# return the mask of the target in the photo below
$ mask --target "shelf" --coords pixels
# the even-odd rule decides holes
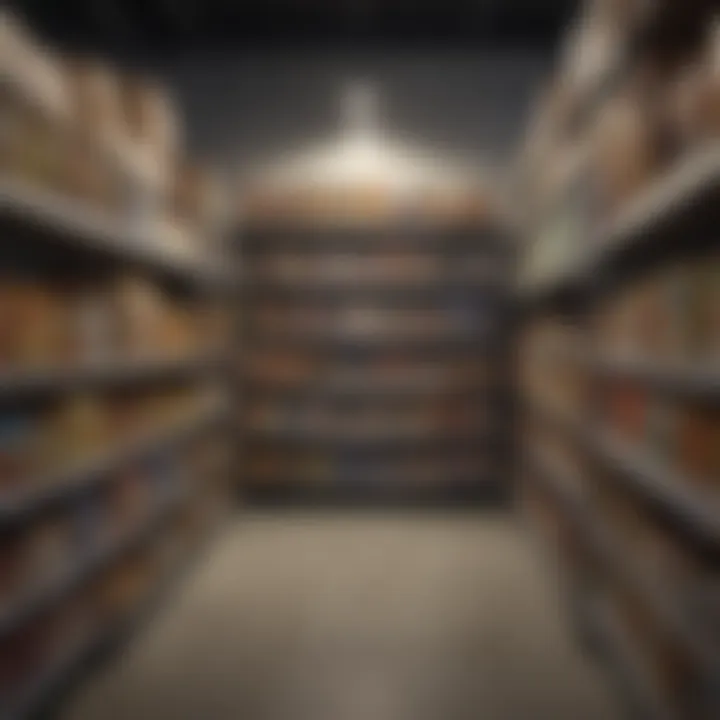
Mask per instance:
[[[365,452],[372,452],[388,448],[426,448],[433,447],[464,448],[487,444],[486,435],[480,430],[471,434],[452,435],[432,433],[421,433],[410,436],[390,436],[383,434],[348,436],[315,433],[289,432],[279,430],[266,432],[252,431],[245,431],[244,440],[254,445],[263,444],[296,445],[312,448],[318,447],[342,450],[359,450]]]
[[[134,265],[138,265],[195,285],[209,286],[230,283],[226,268],[213,265],[194,253],[180,253],[162,245],[158,236],[146,230],[133,230],[128,221],[43,189],[34,187],[6,178],[0,178],[0,223],[34,230],[41,236],[54,242],[62,243],[64,247],[111,257]]]
[[[89,387],[130,385],[140,383],[180,379],[208,373],[219,366],[220,361],[213,356],[204,356],[178,359],[156,359],[117,361],[79,365],[75,367],[63,368],[31,369],[0,371],[0,400],[14,397],[60,391],[82,390]]]
[[[461,337],[401,338],[394,336],[351,337],[338,335],[316,336],[271,336],[252,333],[244,338],[244,342],[259,350],[298,350],[303,352],[346,353],[353,355],[398,352],[403,351],[445,355],[460,352],[489,352],[498,348],[500,342],[498,338],[484,339],[471,336],[471,330]]]
[[[588,254],[583,264],[585,273],[591,273],[604,264],[631,250],[648,249],[654,242],[653,236],[661,229],[681,223],[700,208],[717,203],[720,198],[720,143],[710,143],[690,152],[662,177],[654,183],[623,211],[595,243],[596,250]],[[687,237],[677,239],[680,243],[687,242]]]
[[[588,360],[588,365],[596,372],[606,377],[628,379],[677,394],[699,396],[701,400],[713,396],[716,400],[720,393],[720,363],[669,362],[657,361],[650,359],[641,359],[618,357],[601,357]]]
[[[81,561],[77,566],[68,570],[50,587],[39,588],[30,595],[18,600],[16,608],[0,614],[0,640],[11,632],[21,627],[33,618],[62,601],[99,572],[144,543],[147,538],[165,518],[183,499],[188,493],[176,493],[176,495],[161,502],[150,518],[120,540],[107,547],[99,549]]]
[[[437,400],[461,401],[466,398],[478,402],[501,392],[495,387],[490,387],[487,383],[479,382],[473,385],[444,387],[430,384],[401,385],[397,383],[378,383],[362,385],[323,385],[319,386],[305,385],[298,386],[268,383],[258,383],[250,379],[244,395],[254,398],[277,398],[283,401],[322,402],[335,402],[352,401],[360,404],[369,403],[385,405],[422,403]]]
[[[647,573],[642,564],[637,561],[612,537],[607,529],[595,518],[581,498],[567,489],[568,482],[563,479],[563,473],[554,463],[547,461],[540,453],[532,456],[533,466],[538,470],[544,486],[551,491],[567,514],[568,519],[574,524],[581,538],[596,559],[608,573],[619,578],[622,583],[641,599],[642,603],[652,614],[665,631],[670,633],[682,646],[704,677],[712,679],[720,669],[720,652],[686,613],[680,610],[669,597],[667,588],[661,586]]]
[[[253,300],[277,302],[289,302],[303,304],[328,302],[344,304],[366,302],[373,305],[420,307],[439,304],[450,308],[457,303],[479,305],[498,305],[505,301],[507,294],[500,283],[500,274],[495,282],[466,280],[454,282],[450,280],[445,284],[390,285],[385,283],[379,284],[301,284],[286,286],[273,283],[247,283],[244,287],[244,294]]]
[[[512,248],[504,239],[504,233],[490,227],[483,228],[480,224],[461,226],[445,225],[438,223],[404,221],[406,222],[369,224],[354,226],[335,224],[310,225],[300,228],[294,223],[285,227],[280,224],[261,228],[250,226],[243,233],[241,243],[243,251],[250,255],[272,253],[286,250],[291,253],[322,252],[340,253],[346,251],[357,252],[391,252],[401,249],[422,251],[469,252],[476,254],[505,254]]]
[[[645,253],[669,240],[676,247],[688,246],[688,233],[679,235],[678,230],[691,219],[697,221],[698,212],[709,213],[709,217],[716,219],[720,200],[720,143],[710,143],[702,148],[690,152],[622,211],[612,223],[591,241],[591,246],[574,261],[550,277],[528,284],[520,290],[525,302],[538,302],[553,296],[573,296],[586,295],[598,287],[598,279],[605,276],[617,263],[630,256]],[[707,233],[699,233],[695,241],[708,241]]]
[[[639,713],[639,717],[649,720],[680,720],[679,716],[668,708],[648,670],[647,666],[630,636],[615,613],[608,608],[604,608],[593,613],[593,630],[599,635],[603,659],[610,664],[610,669],[628,698],[631,709]]]
[[[589,531],[592,536],[592,543],[596,556],[608,573],[615,576],[640,599],[643,605],[653,616],[664,632],[668,633],[678,642],[704,678],[711,680],[720,670],[720,648],[715,645],[700,623],[696,623],[690,615],[677,606],[667,588],[648,573],[643,563],[634,557],[612,537],[606,528],[595,522]]]
[[[0,715],[0,720],[25,720],[35,716],[54,695],[68,685],[85,663],[91,660],[104,648],[112,644],[116,639],[129,632],[137,622],[162,594],[175,578],[175,572],[168,572],[159,581],[148,597],[131,614],[127,620],[122,621],[117,625],[103,629],[89,640],[60,658],[49,667],[16,698],[10,711]],[[90,577],[115,562],[134,549],[148,542],[191,497],[190,492],[182,492],[169,499],[161,505],[151,519],[136,533],[131,535],[88,565],[85,570],[85,578]],[[67,592],[73,592],[70,587]]]
[[[553,461],[546,452],[535,450],[524,454],[530,466],[543,488],[552,495],[566,513],[569,519],[583,531],[587,532],[589,517],[589,511],[584,499],[580,493],[573,488],[578,484],[569,478],[567,472],[559,467],[557,462]]]
[[[14,497],[0,500],[0,530],[15,527],[48,507],[68,500],[100,483],[108,481],[113,472],[130,463],[138,461],[151,454],[183,442],[211,425],[223,417],[222,411],[216,409],[199,413],[196,417],[178,422],[172,426],[99,454],[77,467],[53,473],[47,478],[29,484],[35,489]]]
[[[543,421],[564,433],[574,442],[586,442],[585,431],[582,422],[577,415],[565,409],[555,405],[550,400],[545,400],[525,394],[522,401],[530,414],[538,416]]]
[[[681,475],[667,469],[659,462],[641,451],[633,449],[607,434],[597,433],[587,433],[588,446],[601,461],[621,474],[623,483],[643,499],[655,506],[671,519],[681,530],[703,546],[716,553],[720,546],[720,506],[717,501],[698,490],[690,489],[693,484],[683,479]]]

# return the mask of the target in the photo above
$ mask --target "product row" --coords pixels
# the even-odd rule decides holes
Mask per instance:
[[[120,452],[134,442],[170,432],[173,428],[220,407],[222,399],[213,385],[197,387],[159,388],[130,392],[118,391],[101,394],[77,394],[69,398],[14,408],[4,408],[0,414],[0,500],[33,493],[42,490],[56,490],[54,483],[65,482],[64,472],[97,462],[106,452]]]
[[[412,341],[440,341],[471,340],[479,342],[487,338],[496,329],[494,323],[497,314],[490,306],[462,300],[455,303],[448,303],[449,308],[413,309],[392,309],[373,307],[360,307],[339,305],[335,307],[302,307],[265,303],[248,310],[246,319],[248,332],[264,336],[315,339],[321,340],[326,338],[353,341],[403,340]]]
[[[141,277],[128,275],[104,280],[51,281],[38,277],[15,276],[0,280],[0,371],[50,369],[154,359],[167,360],[219,353],[227,325],[217,307],[165,293],[156,285]]]
[[[167,91],[156,80],[120,74],[98,60],[85,57],[62,57],[41,46],[11,14],[0,14],[0,42],[7,51],[6,76],[1,87],[3,131],[0,135],[0,176],[24,186],[43,189],[78,202],[80,206],[101,210],[144,229],[163,247],[185,253],[207,250],[225,220],[223,189],[211,172],[193,164],[183,155],[183,133],[178,112]]]
[[[606,474],[594,472],[586,476],[587,512],[580,516],[571,516],[558,493],[548,489],[548,484],[535,472],[529,469],[523,483],[523,504],[529,516],[561,561],[566,571],[566,583],[578,595],[592,598],[582,622],[589,623],[618,670],[631,680],[631,692],[640,693],[635,699],[649,711],[677,718],[713,718],[713,686],[716,681],[716,672],[708,661],[720,651],[720,626],[718,573],[713,564],[690,550],[617,482]],[[632,678],[645,678],[642,682],[632,682]]]
[[[256,434],[271,434],[359,439],[420,438],[430,436],[469,436],[482,433],[487,424],[487,412],[481,401],[425,401],[418,406],[402,410],[374,407],[333,405],[309,402],[300,404],[280,403],[269,401],[251,404],[247,409],[246,431]]]
[[[203,452],[202,443],[174,459],[158,457],[141,466],[124,471],[101,493],[83,498],[76,506],[41,519],[14,537],[2,537],[0,587],[4,611],[9,613],[36,598],[52,597],[54,601],[23,617],[23,621],[5,629],[0,646],[0,700],[4,709],[26,711],[43,698],[43,692],[56,681],[60,683],[95,649],[103,649],[103,641],[110,641],[142,608],[182,564],[217,519],[219,505],[227,493],[221,482],[196,468]],[[63,589],[53,594],[53,586]]]
[[[717,9],[712,2],[691,3],[676,17],[657,20],[662,32],[648,31],[640,43],[629,14],[606,0],[586,1],[554,79],[538,111],[520,163],[525,213],[523,220],[531,240],[531,250],[524,259],[524,279],[530,283],[554,278],[607,239],[611,240],[615,221],[658,182],[682,170],[684,176],[717,161],[717,145],[720,138],[720,35]],[[621,5],[660,15],[667,12],[672,3],[631,0]],[[649,225],[664,207],[645,207]]]
[[[427,360],[405,353],[386,352],[371,358],[358,359],[352,362],[336,360],[326,355],[298,351],[270,352],[249,348],[240,361],[247,383],[252,387],[264,388],[269,387],[294,389],[354,391],[361,392],[392,391],[396,390],[452,392],[466,390],[471,392],[493,384],[494,376],[492,363],[481,358],[463,356],[460,352],[451,358],[440,360]]]
[[[339,456],[328,452],[307,450],[290,451],[277,449],[272,451],[255,450],[248,453],[245,462],[245,474],[250,484],[265,486],[281,485],[293,482],[309,486],[326,486],[336,482],[357,483],[367,486],[408,487],[470,485],[483,479],[491,470],[489,459],[485,455],[453,452],[445,455],[437,453],[428,456],[424,453],[420,456],[378,459]]]
[[[599,309],[597,324],[597,344],[607,355],[652,360],[673,360],[714,363],[720,360],[720,254],[715,253],[688,261],[676,262],[635,279],[606,300]]]
[[[253,283],[275,285],[326,286],[342,288],[353,284],[400,287],[420,284],[453,286],[464,283],[491,283],[500,279],[501,266],[498,259],[490,256],[484,257],[475,253],[454,253],[450,254],[430,253],[418,250],[398,251],[385,250],[376,252],[369,251],[321,254],[264,254],[251,259],[246,265],[246,272]]]
[[[707,400],[690,400],[664,395],[629,382],[607,382],[603,389],[600,415],[601,429],[632,452],[636,450],[641,458],[648,458],[666,473],[672,474],[678,482],[688,483],[688,487],[707,491],[710,497],[720,500],[720,405]]]

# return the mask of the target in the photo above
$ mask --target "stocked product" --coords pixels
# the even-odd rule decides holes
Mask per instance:
[[[687,404],[679,413],[677,424],[678,437],[676,441],[677,452],[675,464],[682,476],[702,490],[707,490],[711,497],[720,497],[720,408],[711,404]]]
[[[64,317],[65,308],[57,296],[50,288],[30,279],[9,281],[5,278],[0,285],[0,349],[0,365],[10,369],[21,366],[43,366],[56,360],[64,358],[68,348],[62,330],[67,327]]]
[[[120,346],[118,318],[113,305],[112,295],[104,284],[68,291],[68,302],[71,306],[72,361],[79,364],[111,362],[116,359]]]
[[[36,678],[46,664],[47,650],[47,640],[46,621],[42,618],[27,625],[17,629],[0,643],[0,701],[3,707],[8,707],[20,697],[22,692],[30,687],[32,680]]]
[[[108,501],[110,507],[109,511],[111,520],[110,525],[115,528],[118,536],[127,535],[138,529],[157,504],[150,477],[143,467],[132,467],[119,473],[113,484]]]
[[[41,518],[29,529],[27,558],[29,583],[32,588],[47,589],[55,583],[77,563],[77,548],[75,530],[72,515],[65,511],[57,511]]]
[[[627,93],[611,100],[601,109],[596,128],[594,163],[598,177],[598,191],[601,205],[606,211],[613,212],[633,198],[657,171],[659,160],[658,139],[651,118],[637,96]]]
[[[75,510],[74,518],[78,557],[81,561],[89,558],[95,553],[108,547],[118,539],[119,533],[116,526],[113,522],[111,502],[116,491],[117,484],[114,477],[109,484],[103,483],[85,493],[79,501]]]
[[[97,611],[102,620],[103,624],[109,626],[125,617],[137,607],[152,585],[153,575],[153,567],[149,560],[147,549],[133,553],[119,562],[105,573],[97,585],[96,604]]]
[[[122,111],[124,123],[132,139],[143,147],[152,150],[155,161],[168,167],[175,162],[182,139],[178,118],[172,99],[164,89],[148,80],[139,78],[126,78],[122,84],[121,94],[122,100]]]
[[[686,322],[689,347],[688,354],[691,358],[712,363],[720,358],[720,257],[717,253],[709,257],[701,257],[688,269],[690,292],[690,302]]]
[[[0,540],[0,614],[14,608],[23,598],[30,584],[30,578],[28,558],[28,537],[26,533],[17,531],[13,533],[6,533]]]
[[[649,396],[647,391],[638,387],[631,383],[624,383],[618,382],[612,384],[603,395],[606,411],[606,427],[610,428],[619,437],[635,446],[642,445],[647,427],[649,411]]]
[[[0,500],[9,497],[22,489],[38,466],[38,428],[32,415],[27,413],[21,414],[10,413],[0,416]]]
[[[48,467],[69,467],[92,458],[107,447],[108,443],[113,437],[109,429],[107,410],[99,398],[89,395],[77,395],[62,402],[49,415],[45,432],[46,440],[44,451]]]
[[[669,89],[669,102],[681,141],[686,147],[717,139],[720,135],[720,20],[716,18],[708,38],[707,46],[697,61],[686,65],[677,80]]]

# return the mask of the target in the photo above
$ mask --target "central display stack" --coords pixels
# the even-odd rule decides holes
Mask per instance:
[[[372,188],[256,196],[251,204],[241,243],[245,273],[241,348],[243,405],[242,445],[245,487],[252,498],[285,500],[414,501],[497,499],[505,496],[509,448],[508,349],[507,252],[485,199],[476,193],[426,194],[409,203]]]

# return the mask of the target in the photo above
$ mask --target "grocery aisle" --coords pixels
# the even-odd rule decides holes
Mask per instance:
[[[124,653],[78,690],[62,720],[196,720],[203,717],[215,720],[500,720],[610,720],[618,717],[601,672],[580,654],[547,574],[527,536],[509,519],[484,515],[362,514],[364,513],[249,515],[237,520],[174,599]]]

